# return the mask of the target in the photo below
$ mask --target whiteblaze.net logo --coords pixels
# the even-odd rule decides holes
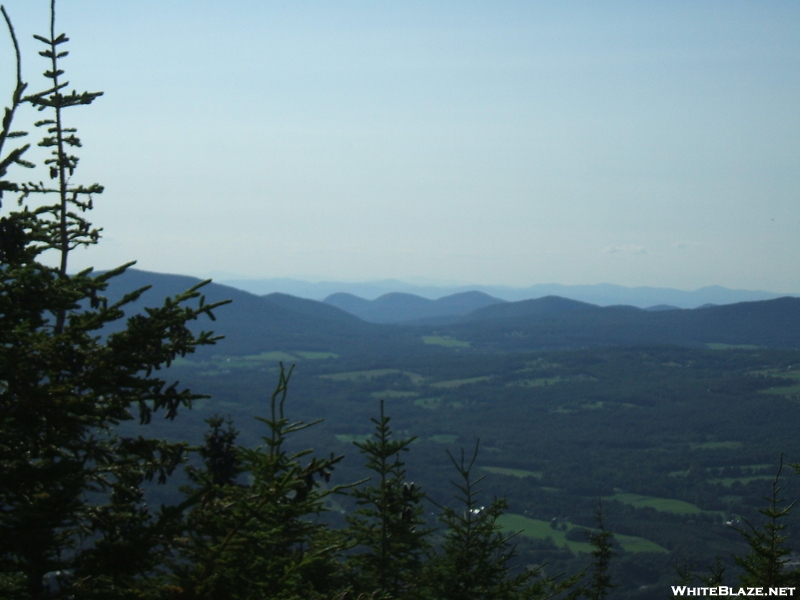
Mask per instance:
[[[672,591],[674,596],[721,596],[725,597],[742,596],[794,596],[795,587],[771,587],[767,588],[759,587],[730,587],[726,586],[704,587],[676,586],[672,586]]]

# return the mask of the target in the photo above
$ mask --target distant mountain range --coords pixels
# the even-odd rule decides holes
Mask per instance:
[[[599,306],[624,305],[646,308],[662,305],[681,308],[695,308],[709,304],[722,304],[773,299],[788,295],[773,292],[730,289],[718,286],[710,286],[691,291],[651,287],[627,287],[610,284],[579,285],[539,284],[524,288],[517,288],[501,286],[426,286],[409,284],[398,280],[390,279],[374,282],[310,282],[285,278],[270,279],[224,279],[220,283],[259,295],[278,292],[320,301],[338,293],[350,294],[362,299],[373,300],[390,293],[401,293],[410,294],[433,300],[466,292],[480,292],[504,301],[516,301],[552,295],[591,303]]]
[[[332,306],[316,301],[276,293],[265,296],[259,296],[227,286],[211,283],[201,289],[207,304],[231,298],[232,303],[214,310],[216,321],[204,319],[193,326],[198,330],[211,330],[226,337],[215,346],[202,350],[199,354],[245,355],[280,349],[319,351],[347,352],[365,345],[369,346],[378,341],[382,332],[380,326],[368,323]],[[127,310],[128,315],[147,306],[161,305],[166,296],[175,296],[202,281],[193,277],[147,272],[129,269],[125,274],[112,280],[106,295],[111,299],[118,299],[128,291],[149,285],[151,289]]]
[[[459,351],[521,352],[545,349],[668,344],[697,347],[713,344],[728,346],[760,346],[774,348],[800,348],[800,299],[789,297],[692,309],[645,310],[631,306],[602,306],[555,296],[506,303],[479,292],[454,295],[434,301],[405,294],[392,294],[372,302],[349,295],[336,295],[326,303],[278,293],[261,296],[213,283],[203,288],[207,303],[230,298],[234,303],[216,310],[216,322],[203,322],[196,326],[226,335],[219,345],[200,354],[247,355],[270,351],[319,351],[356,356],[418,355]],[[129,312],[141,311],[144,305],[162,304],[164,296],[177,294],[199,282],[196,278],[131,270],[114,280],[107,294],[113,300],[126,292],[149,284],[153,287]],[[385,319],[387,306],[397,316],[410,317],[405,324],[369,323],[340,307]]]
[[[395,292],[383,295],[374,300],[367,300],[348,293],[336,293],[325,298],[324,303],[337,307],[366,321],[377,323],[416,323],[448,321],[452,318],[469,314],[475,310],[487,306],[505,302],[476,290],[454,294],[434,300],[411,294]]]

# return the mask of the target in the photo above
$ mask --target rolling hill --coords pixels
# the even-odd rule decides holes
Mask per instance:
[[[333,294],[324,299],[325,303],[337,307],[366,321],[377,323],[417,322],[465,315],[483,307],[503,303],[503,301],[478,291],[467,291],[432,300],[416,295],[396,292],[385,294],[374,300],[367,300],[351,294],[343,293]]]
[[[260,296],[211,282],[202,289],[207,303],[230,299],[232,303],[215,310],[216,322],[205,321],[197,324],[196,329],[211,329],[226,336],[215,347],[202,349],[199,354],[216,353],[230,355],[245,355],[277,350],[330,351],[340,353],[354,352],[384,346],[387,335],[384,327],[369,323],[327,304],[278,293]],[[192,277],[155,273],[129,269],[125,274],[112,280],[107,296],[112,300],[120,298],[128,291],[150,285],[151,289],[138,301],[131,306],[132,311],[141,310],[146,306],[159,305],[165,296],[175,296],[201,281]],[[405,340],[403,335],[392,335],[393,342],[402,348]]]
[[[315,283],[285,278],[271,279],[225,279],[221,283],[260,295],[276,292],[312,299],[321,300],[337,293],[346,293],[367,299],[375,299],[388,293],[399,292],[415,295],[430,299],[476,290],[506,301],[516,301],[553,295],[603,306],[623,304],[644,308],[665,303],[680,308],[695,308],[709,303],[722,304],[773,299],[786,295],[767,291],[731,289],[720,286],[707,286],[691,291],[657,287],[628,287],[605,283],[586,285],[538,284],[527,287],[519,287],[476,285],[416,285],[393,279],[368,282],[343,282],[327,281]]]
[[[489,348],[506,351],[518,351],[548,348],[575,348],[597,346],[619,346],[665,344],[696,347],[712,344],[736,346],[761,346],[773,348],[800,348],[800,299],[788,297],[778,299],[690,309],[652,311],[626,306],[599,307],[558,298],[549,298],[485,307],[462,318],[459,322],[440,326],[441,333]]]
[[[447,351],[472,352],[513,352],[546,349],[666,344],[693,347],[714,344],[776,348],[800,348],[800,299],[790,297],[692,309],[650,311],[628,306],[603,307],[553,296],[515,302],[503,302],[479,292],[459,294],[434,301],[405,294],[389,294],[373,302],[340,295],[324,303],[279,293],[259,296],[210,282],[204,289],[207,303],[232,298],[232,304],[216,310],[217,322],[198,324],[198,328],[212,329],[226,336],[215,348],[202,351],[229,355],[245,355],[278,350],[322,351],[350,355],[405,355]],[[179,293],[201,281],[195,278],[131,270],[111,282],[109,298],[119,298],[124,292],[147,285],[153,286],[133,308],[140,311],[146,304],[160,303],[165,296]],[[406,319],[406,324],[372,323],[334,306],[333,302],[362,310],[373,320]],[[429,341],[437,336],[460,341],[447,349]]]

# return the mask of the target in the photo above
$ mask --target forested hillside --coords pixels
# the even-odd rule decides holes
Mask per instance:
[[[380,324],[367,322],[329,304],[282,294],[259,296],[211,283],[203,289],[208,301],[233,300],[236,308],[218,316],[226,336],[213,352],[234,355],[254,354],[278,349],[326,351],[345,355],[374,354],[386,356],[441,352],[443,348],[458,347],[462,353],[513,352],[552,349],[578,349],[587,347],[671,344],[692,347],[719,347],[754,346],[777,349],[798,347],[800,338],[800,299],[790,297],[701,308],[651,311],[629,307],[603,307],[556,297],[546,297],[517,302],[493,303],[459,316],[452,312],[442,318],[428,317],[409,323]],[[129,307],[129,312],[141,309],[150,299],[173,295],[202,281],[196,278],[145,272],[130,269],[110,283],[109,299],[123,298],[125,291],[146,285],[152,287],[148,293]]]

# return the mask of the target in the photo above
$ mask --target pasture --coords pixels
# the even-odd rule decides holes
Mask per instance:
[[[695,505],[684,501],[643,495],[631,493],[618,493],[614,495],[605,497],[606,500],[615,500],[638,508],[649,507],[659,511],[682,515],[697,514],[705,512]]]
[[[480,468],[489,473],[512,476],[519,478],[534,477],[532,478],[541,479],[543,475],[543,473],[539,471],[533,471],[518,469],[499,467],[485,466]]]
[[[529,538],[543,540],[549,537],[558,547],[567,548],[574,553],[589,553],[593,551],[592,545],[587,542],[572,541],[566,538],[567,531],[579,529],[598,531],[594,529],[581,527],[570,523],[566,523],[566,530],[554,529],[549,522],[537,519],[532,519],[518,514],[508,513],[498,517],[498,523],[503,531],[520,534]],[[649,540],[639,537],[614,534],[615,538],[626,552],[638,553],[643,552],[655,552],[664,553],[669,552],[664,548]]]
[[[449,348],[466,348],[471,346],[470,342],[456,339],[450,336],[432,335],[422,337],[423,343],[427,345],[437,345]]]
[[[387,369],[375,369],[359,371],[353,371],[323,375],[319,375],[320,378],[341,382],[345,381],[352,382],[361,382],[374,380],[383,377],[391,375],[405,375],[414,384],[419,384],[424,381],[424,377],[418,374],[397,369],[385,368]]]
[[[469,385],[490,380],[492,376],[480,376],[476,377],[461,379],[441,381],[430,384],[431,387],[450,389],[460,387],[465,385]]]

